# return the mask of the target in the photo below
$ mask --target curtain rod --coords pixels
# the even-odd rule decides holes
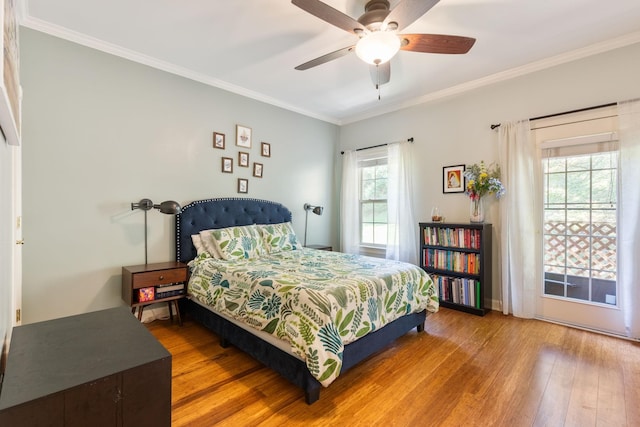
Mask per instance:
[[[531,121],[538,120],[560,116],[575,113],[587,111],[602,108],[618,105],[614,102],[612,103],[604,104],[596,106],[589,107],[568,111],[540,116],[528,119]],[[491,131],[501,126],[499,122],[498,124],[494,124],[490,125]]]
[[[385,144],[380,144],[372,146],[355,149],[355,151],[361,151],[376,148],[386,146],[390,144],[391,143],[383,143]],[[415,142],[414,141],[414,138],[412,137],[411,137],[406,140],[411,143]],[[346,151],[341,151],[341,155],[343,155],[345,152]]]

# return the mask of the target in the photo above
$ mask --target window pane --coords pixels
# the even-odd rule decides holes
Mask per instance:
[[[548,163],[548,173],[559,172],[565,172],[566,162],[564,158],[549,158],[547,162],[545,163]]]
[[[565,263],[565,248],[566,240],[564,236],[560,236],[547,235],[545,238],[545,246],[544,261],[546,265],[553,266],[559,266],[564,267]]]
[[[376,180],[375,189],[375,198],[378,199],[386,199],[387,197],[387,180],[385,179],[383,180]]]
[[[363,167],[365,168],[361,168],[362,178],[364,180],[373,180],[375,177],[375,167]]]
[[[572,224],[581,224],[588,223],[590,219],[590,211],[587,209],[572,209],[566,211],[568,225],[570,229]]]
[[[547,190],[547,199],[549,203],[565,203],[565,174],[549,174],[547,181],[548,185]]]
[[[592,199],[594,202],[607,203],[615,203],[615,199],[616,195],[614,191],[614,183],[616,180],[615,171],[609,170],[599,170],[593,172],[593,180]]]
[[[573,172],[571,173],[567,173],[567,203],[588,203],[590,200],[590,172]]]
[[[602,209],[592,210],[592,220],[594,224],[594,229],[592,233],[597,235],[598,234],[604,233],[603,235],[615,235],[616,221],[616,213],[615,209],[608,207],[611,205],[607,205],[607,208]]]
[[[609,169],[614,168],[617,161],[617,153],[600,153],[592,155],[592,167],[594,170],[601,169]]]
[[[362,180],[361,200],[370,200],[375,199],[375,180]]]
[[[544,213],[545,227],[545,231],[554,234],[561,234],[565,232],[565,217],[566,211],[563,209],[546,209]]]
[[[364,203],[364,201],[361,205],[361,221],[364,222],[368,222],[370,223],[374,221],[373,211],[373,204],[372,202],[368,202]]]
[[[374,204],[374,222],[379,223],[387,223],[387,203],[385,202],[379,202]]]
[[[567,171],[586,171],[590,170],[590,156],[577,156],[573,157],[568,157],[566,160],[566,165]]]
[[[374,243],[377,244],[382,245],[386,245],[387,241],[387,225],[385,224],[375,224],[374,227]]]
[[[361,235],[362,243],[369,243],[369,244],[373,243],[373,230],[374,232],[373,224],[369,223],[362,223],[362,230]]]
[[[377,179],[382,179],[386,180],[388,176],[388,170],[387,165],[381,165],[376,168],[376,173],[375,175]]]

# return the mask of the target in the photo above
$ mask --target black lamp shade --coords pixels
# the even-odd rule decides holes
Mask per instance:
[[[177,202],[173,201],[165,201],[158,205],[157,205],[152,206],[156,209],[160,210],[161,213],[168,214],[176,214],[180,213],[180,206]]]

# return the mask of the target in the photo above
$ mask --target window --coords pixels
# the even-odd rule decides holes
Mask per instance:
[[[358,162],[359,182],[360,186],[359,191],[360,219],[360,244],[364,246],[384,247],[387,243],[387,198],[388,176],[387,160],[386,155],[382,157],[375,156]]]
[[[571,148],[572,154],[565,149],[546,150],[543,162],[544,196],[544,294],[589,302],[617,305],[616,262],[617,173],[618,153],[608,145],[589,144],[584,146]]]

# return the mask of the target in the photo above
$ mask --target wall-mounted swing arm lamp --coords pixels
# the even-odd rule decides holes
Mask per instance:
[[[305,210],[305,226],[304,241],[303,246],[307,247],[306,246],[307,230],[308,217],[308,214],[310,210],[315,214],[318,215],[322,215],[323,210],[323,206],[311,206],[310,204],[306,203],[303,206]]]
[[[147,247],[147,212],[153,208],[159,210],[161,213],[174,215],[180,213],[180,206],[177,202],[173,201],[165,201],[159,204],[155,204],[149,199],[145,198],[136,203],[131,203],[131,210],[140,209],[144,211],[144,226],[145,248],[145,264],[148,264]]]

